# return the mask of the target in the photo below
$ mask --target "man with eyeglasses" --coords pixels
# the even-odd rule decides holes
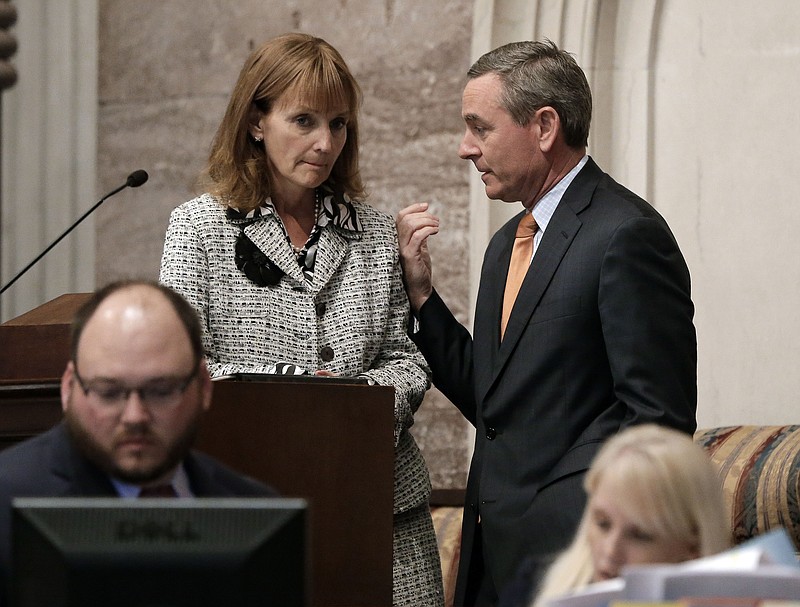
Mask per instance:
[[[113,283],[97,292],[78,312],[72,324],[71,358],[61,380],[61,396],[64,421],[49,431],[0,453],[0,573],[6,569],[10,548],[10,504],[13,497],[60,496],[119,496],[170,495],[181,497],[271,496],[276,492],[258,482],[238,474],[207,455],[190,450],[201,420],[211,401],[212,386],[203,357],[200,326],[195,312],[176,291],[144,280]]]

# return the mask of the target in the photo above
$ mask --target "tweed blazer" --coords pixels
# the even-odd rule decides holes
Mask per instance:
[[[160,281],[184,295],[200,315],[206,355],[212,377],[235,372],[274,372],[276,363],[291,363],[311,372],[322,369],[346,376],[366,375],[377,384],[395,387],[395,512],[404,511],[426,502],[430,493],[430,482],[424,460],[408,429],[430,383],[430,371],[424,359],[406,334],[409,309],[401,274],[395,225],[392,218],[363,203],[352,203],[364,230],[354,231],[329,224],[321,229],[312,280],[306,281],[277,216],[269,214],[245,225],[227,217],[223,203],[207,193],[178,207],[171,213],[161,265]],[[242,229],[254,244],[285,273],[277,285],[262,287],[250,281],[234,263],[235,242]]]

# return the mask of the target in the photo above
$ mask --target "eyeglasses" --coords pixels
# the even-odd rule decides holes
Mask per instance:
[[[199,368],[199,360],[190,374],[184,377],[159,378],[137,387],[129,387],[110,380],[85,381],[80,375],[75,364],[74,369],[74,374],[85,396],[105,408],[122,410],[128,401],[132,393],[137,393],[142,403],[149,408],[156,409],[166,409],[178,403],[185,392],[196,376]]]

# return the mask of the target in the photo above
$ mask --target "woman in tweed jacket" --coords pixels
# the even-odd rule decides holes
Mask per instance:
[[[365,195],[358,171],[357,115],[361,91],[338,52],[321,39],[301,34],[288,34],[267,42],[247,58],[213,142],[205,181],[209,192],[176,208],[170,216],[159,280],[183,294],[199,312],[203,325],[205,351],[212,377],[237,372],[302,372],[366,377],[370,382],[395,387],[394,566],[394,605],[442,605],[443,597],[439,557],[428,504],[430,481],[422,455],[408,430],[431,380],[428,366],[406,334],[408,306],[400,271],[396,232],[392,218],[359,201]]]

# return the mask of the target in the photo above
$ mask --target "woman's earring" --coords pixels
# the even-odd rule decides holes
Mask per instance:
[[[262,142],[263,138],[263,137],[259,135],[255,135],[254,138],[255,142],[259,143]]]

